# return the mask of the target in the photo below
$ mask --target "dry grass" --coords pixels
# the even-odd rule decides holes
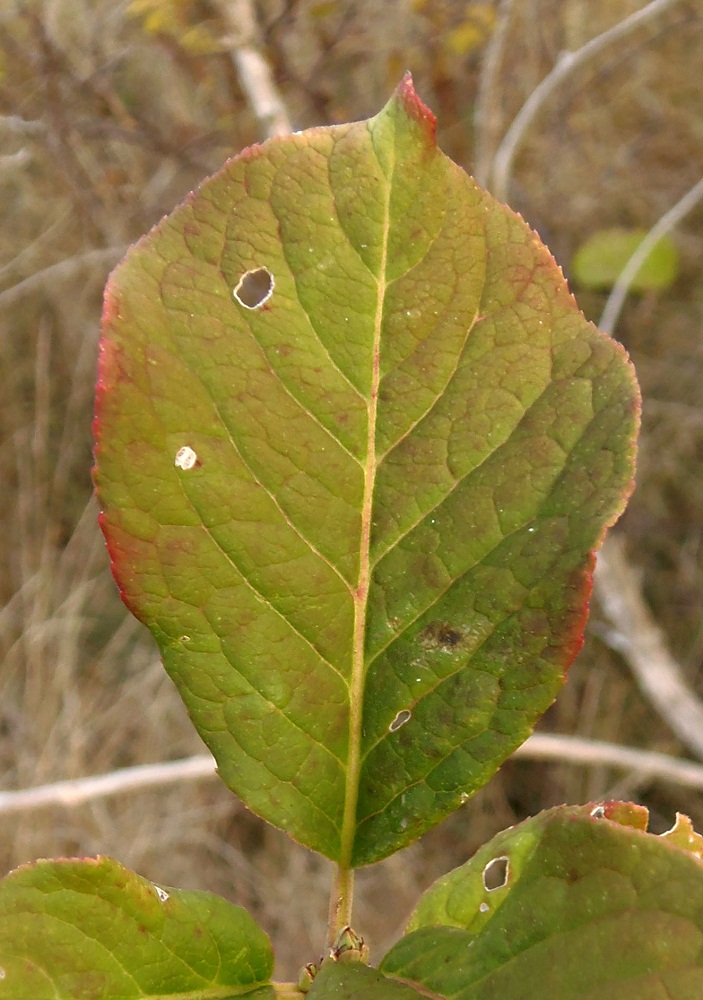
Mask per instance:
[[[0,10],[0,115],[13,116],[0,122],[0,363],[2,367],[0,549],[0,775],[4,787],[17,787],[197,752],[200,745],[144,631],[125,615],[113,589],[90,495],[90,427],[101,290],[114,250],[133,240],[229,154],[259,137],[226,55],[216,49],[217,21],[206,1],[180,5],[190,20],[152,35],[115,0],[15,0]],[[566,268],[575,247],[596,229],[616,223],[650,226],[695,180],[703,155],[700,3],[681,3],[622,51],[611,52],[556,96],[533,129],[516,165],[512,201],[542,234]],[[0,822],[0,869],[42,855],[107,852],[163,883],[214,889],[249,906],[274,937],[286,974],[316,955],[323,937],[327,890],[327,865],[254,819],[224,789],[210,783]],[[703,578],[703,485],[702,211],[689,217],[676,237],[683,258],[681,277],[667,295],[631,302],[620,330],[638,368],[646,399],[638,489],[623,523],[649,599],[693,685],[701,689]],[[367,116],[381,106],[404,67],[412,67],[418,89],[439,114],[441,144],[469,168],[475,143],[471,118],[492,4],[425,2],[260,0],[264,45],[297,127]],[[547,805],[617,794],[640,796],[663,826],[682,807],[703,827],[703,802],[690,792],[618,782],[609,773],[514,762],[474,801],[422,842],[359,878],[359,925],[379,950],[399,928],[419,889],[470,853],[493,832]],[[514,0],[486,142],[493,145],[558,53],[642,5],[636,0]],[[596,608],[587,645],[545,727],[678,753],[676,742],[638,693],[618,656],[609,649]],[[476,45],[460,52],[469,21],[476,25]],[[581,302],[596,318],[603,299],[589,294]]]

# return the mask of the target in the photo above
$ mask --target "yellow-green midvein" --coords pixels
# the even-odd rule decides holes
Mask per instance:
[[[372,376],[367,409],[368,416],[366,457],[364,465],[364,489],[361,520],[359,573],[357,585],[352,593],[354,604],[354,626],[350,685],[349,750],[338,870],[330,905],[329,938],[332,942],[341,929],[350,923],[353,898],[353,872],[351,864],[356,826],[356,817],[361,765],[361,744],[365,671],[364,654],[368,596],[371,572],[370,559],[371,530],[375,481],[377,468],[376,451],[376,433],[380,376],[380,358],[381,332],[386,285],[387,258],[390,217],[390,198],[393,167],[391,162],[388,179],[383,229],[383,238],[374,326],[372,357]]]

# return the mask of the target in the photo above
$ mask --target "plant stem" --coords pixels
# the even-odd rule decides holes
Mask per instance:
[[[351,921],[353,902],[354,872],[353,868],[338,865],[331,892],[329,912],[327,948],[332,948],[339,933],[345,927],[351,925]]]

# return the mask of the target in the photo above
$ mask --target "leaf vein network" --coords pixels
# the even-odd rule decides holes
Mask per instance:
[[[346,683],[346,679],[341,671],[320,651],[312,640],[302,632],[298,628],[282,610],[276,606],[272,599],[253,583],[237,563],[234,558],[214,535],[211,528],[204,523],[202,515],[198,507],[187,494],[181,482],[182,493],[192,509],[200,519],[200,524],[202,529],[255,596],[267,607],[281,618],[292,631],[296,635],[316,654],[320,661],[326,665]]]
[[[532,412],[534,408],[540,404],[546,394],[553,386],[552,381],[547,381],[541,392],[524,411],[515,425],[505,439],[500,441],[482,457],[478,463],[461,476],[455,479],[453,485],[449,487],[439,500],[430,507],[396,536],[384,549],[376,554],[373,564],[375,568],[386,555],[398,545],[442,506],[458,488],[465,486],[470,479],[483,468],[489,460],[510,443],[514,435]],[[568,459],[569,452],[564,456]],[[558,476],[555,485],[558,481]]]
[[[220,644],[222,655],[246,685],[268,705],[275,714],[279,714],[291,725],[311,741],[322,749],[333,759],[343,767],[344,763],[334,754],[330,748],[319,742],[314,735],[306,730],[300,722],[295,719],[266,695],[262,691],[255,683],[240,670],[223,648],[224,639],[215,633]],[[273,776],[280,780],[271,769],[267,768]],[[263,761],[257,761],[261,763],[265,765]]]

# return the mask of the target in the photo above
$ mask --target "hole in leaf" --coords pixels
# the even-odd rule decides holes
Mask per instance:
[[[4,969],[0,967],[0,980],[4,979],[6,975],[5,971]]]
[[[479,907],[479,911],[482,913],[488,912],[489,908],[489,905],[485,901],[481,903]]]
[[[404,709],[399,711],[389,726],[389,732],[395,732],[408,722],[411,718],[412,714],[410,710]]]
[[[510,868],[509,858],[506,855],[493,859],[485,866],[482,874],[484,889],[489,892],[497,890],[506,886],[509,880]]]
[[[258,268],[246,272],[241,278],[234,290],[233,294],[236,300],[244,307],[251,310],[259,308],[270,298],[274,288],[274,279],[272,273],[267,268]]]
[[[169,893],[167,892],[159,886],[155,886],[155,890],[159,899],[162,903],[167,901],[169,898]]]
[[[593,818],[600,819],[605,818],[606,814],[605,806],[601,805],[597,805],[591,810],[590,815]]]
[[[183,446],[177,451],[174,461],[175,466],[185,471],[192,469],[196,464],[198,460],[196,452],[188,446]]]

